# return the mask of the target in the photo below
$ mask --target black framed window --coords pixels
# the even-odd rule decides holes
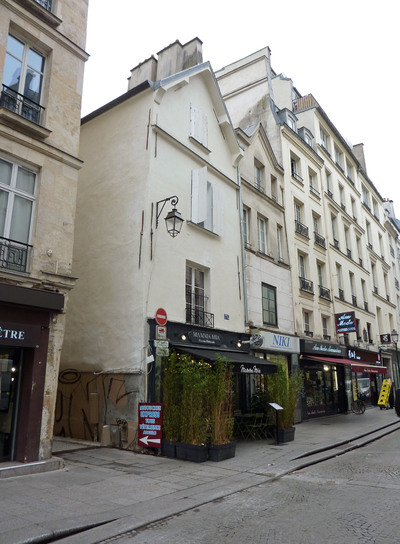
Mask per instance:
[[[277,310],[276,291],[276,287],[275,287],[262,283],[262,301],[263,323],[265,324],[277,326]]]

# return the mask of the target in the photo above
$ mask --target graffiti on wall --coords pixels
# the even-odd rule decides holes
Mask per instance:
[[[136,379],[129,375],[113,374],[97,374],[80,372],[75,369],[66,369],[59,374],[54,435],[94,441],[105,439],[105,434],[109,433],[110,444],[126,449],[132,449],[135,442],[137,427],[137,413],[138,389]]]

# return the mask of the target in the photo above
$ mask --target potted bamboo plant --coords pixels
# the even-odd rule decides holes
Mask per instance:
[[[177,354],[173,352],[166,360],[163,369],[163,427],[162,425],[163,433],[161,450],[163,455],[174,458],[176,455],[176,444],[180,439],[182,415],[182,407],[176,399],[180,399],[182,386],[181,362]]]
[[[303,384],[303,377],[301,372],[297,371],[289,375],[283,365],[279,365],[276,373],[269,376],[266,394],[267,394],[267,401],[276,403],[284,409],[279,411],[278,424],[279,442],[285,442],[294,440],[295,429],[294,424],[294,416],[299,397]]]
[[[210,433],[209,460],[219,461],[233,457],[235,456],[236,442],[232,441],[233,431],[232,403],[233,385],[233,379],[232,370],[228,362],[219,357],[214,364],[212,371],[209,375],[208,388],[208,409],[210,425]]]

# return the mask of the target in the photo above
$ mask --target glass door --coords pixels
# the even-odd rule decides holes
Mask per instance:
[[[21,351],[16,349],[7,349],[1,348],[0,351],[0,461],[11,460],[13,456],[16,419],[18,394],[19,393],[20,357]]]

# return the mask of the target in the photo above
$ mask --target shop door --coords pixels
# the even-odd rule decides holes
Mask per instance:
[[[0,461],[11,460],[13,456],[16,427],[16,420],[19,391],[19,381],[21,362],[20,363],[21,350],[15,349],[7,349],[1,348],[0,351]]]

